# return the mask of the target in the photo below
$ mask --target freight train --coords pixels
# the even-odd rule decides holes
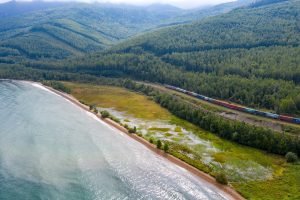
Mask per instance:
[[[225,107],[230,109],[244,112],[264,117],[269,118],[275,119],[291,123],[300,124],[300,118],[295,118],[290,116],[280,115],[269,112],[265,112],[254,109],[236,105],[226,102],[218,100],[208,97],[189,91],[176,87],[169,85],[164,85],[166,88],[174,90],[188,95],[199,99],[207,101],[211,103]]]

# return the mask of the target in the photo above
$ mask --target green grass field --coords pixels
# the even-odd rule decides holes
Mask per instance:
[[[161,109],[161,107],[153,102],[145,96],[139,95],[117,87],[95,86],[81,84],[77,84],[65,83],[66,86],[72,88],[72,93],[77,99],[85,102],[86,103],[95,105],[99,107],[108,108],[113,108],[119,111],[125,111],[129,114],[135,116],[136,118],[140,118],[150,120],[161,119],[165,120],[169,120],[171,117],[167,110]]]
[[[265,152],[233,143],[222,139],[197,127],[190,123],[174,116],[166,110],[145,96],[118,87],[102,86],[95,86],[83,84],[66,83],[64,84],[72,90],[71,94],[79,100],[88,104],[92,104],[102,108],[113,109],[122,116],[124,122],[133,123],[139,123],[144,120],[147,125],[147,133],[142,136],[148,139],[152,138],[155,140],[160,139],[170,143],[170,153],[192,165],[212,175],[224,170],[232,186],[239,192],[248,199],[300,199],[300,164],[286,164],[284,157],[265,153]],[[195,137],[192,143],[189,142],[191,135]],[[144,125],[137,130],[145,129]],[[155,125],[151,126],[152,121]]]

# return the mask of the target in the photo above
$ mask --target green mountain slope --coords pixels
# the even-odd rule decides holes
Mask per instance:
[[[182,13],[183,11],[175,7],[164,5],[148,6],[150,7],[121,6],[106,4],[56,3],[50,3],[49,9],[45,9],[49,3],[41,2],[25,3],[20,3],[20,6],[16,8],[19,3],[13,3],[0,5],[0,10],[5,8],[9,10],[9,5],[12,5],[11,12],[7,11],[6,13],[10,13],[10,17],[0,19],[0,46],[2,55],[12,56],[19,55],[19,59],[30,58],[28,59],[49,58],[59,59],[72,55],[81,55],[86,52],[99,51],[114,44],[119,41],[127,38],[145,30],[153,28],[158,25],[164,20]],[[14,11],[22,8],[21,14]],[[24,4],[30,7],[26,10]],[[17,53],[10,55],[12,51]],[[160,7],[162,9],[155,9]]]
[[[128,41],[117,48],[123,49],[130,49],[131,47],[138,46],[157,55],[161,55],[169,53],[180,52],[188,52],[217,49],[242,48],[250,48],[262,46],[287,45],[299,45],[299,37],[299,1],[289,1],[258,8],[252,8],[238,9],[228,14],[222,15],[197,22],[192,24],[179,26],[154,32],[142,36]]]
[[[169,5],[159,4],[154,4],[149,6],[143,7],[125,5],[103,4],[94,3],[94,4],[51,2],[36,1],[30,2],[20,2],[12,1],[4,4],[0,4],[0,63],[18,63],[30,60],[45,59],[61,59],[73,56],[81,56],[86,53],[100,51],[110,47],[121,41],[136,35],[140,33],[150,31],[162,27],[166,27],[189,22],[193,20],[200,19],[229,11],[237,7],[249,4],[253,0],[240,0],[233,3],[228,3],[204,9],[196,10],[183,10]]]
[[[300,60],[299,56],[300,32],[300,1],[293,0],[289,1],[278,2],[261,6],[237,9],[229,13],[186,25],[181,25],[156,31],[136,37],[112,48],[104,53],[90,56],[86,58],[66,62],[72,70],[91,73],[97,75],[130,77],[142,80],[172,84],[213,97],[232,101],[246,105],[261,108],[266,108],[277,112],[298,114],[300,110],[300,89],[298,85],[300,81]]]

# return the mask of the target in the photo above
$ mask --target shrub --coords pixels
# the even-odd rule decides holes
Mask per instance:
[[[124,128],[128,130],[129,128],[128,124],[124,124]]]
[[[101,114],[102,118],[108,118],[110,115],[108,111],[101,111]]]
[[[228,181],[226,175],[223,173],[218,173],[215,178],[216,178],[216,181],[221,184],[226,185],[228,184]]]
[[[292,152],[288,152],[285,156],[285,157],[287,161],[287,162],[292,163],[297,161],[298,159],[297,155],[296,154]]]
[[[154,142],[153,138],[150,138],[149,141],[152,145]]]
[[[120,120],[117,118],[110,115],[110,119],[111,119],[116,122],[120,124]]]
[[[61,91],[69,94],[71,93],[71,89],[65,86],[63,83],[55,81],[43,81],[43,83],[44,85],[52,87],[53,89]]]
[[[134,125],[134,128],[130,128],[129,131],[129,133],[136,133],[137,131],[136,127]]]
[[[162,143],[159,139],[157,142],[157,148],[160,149],[162,147]]]
[[[168,144],[166,142],[164,145],[164,151],[167,152],[168,152],[169,148]]]

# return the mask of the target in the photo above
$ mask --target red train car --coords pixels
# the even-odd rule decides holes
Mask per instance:
[[[279,119],[283,121],[289,122],[293,123],[294,118],[289,116],[279,115]]]
[[[231,109],[242,111],[244,111],[244,107],[238,106],[233,104],[229,104]]]
[[[243,111],[244,109],[244,107],[239,106],[226,102],[218,100],[216,100],[212,102],[215,102],[213,103],[220,105],[234,110]]]

